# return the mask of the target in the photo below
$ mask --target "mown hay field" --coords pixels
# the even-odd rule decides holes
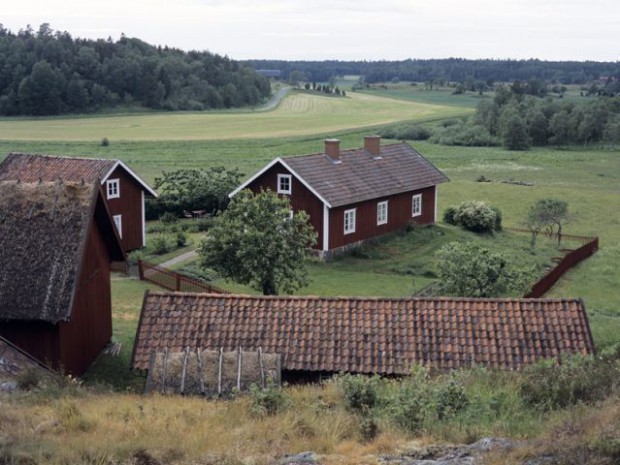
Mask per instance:
[[[238,139],[284,137],[331,133],[354,128],[369,127],[404,120],[430,120],[470,113],[473,109],[409,101],[388,99],[371,95],[350,92],[344,99],[303,93],[293,93],[283,100],[275,110],[264,112],[248,112],[152,113],[131,115],[22,119],[0,119],[0,140],[25,141],[101,141],[105,136],[112,143],[119,141],[176,141]]]

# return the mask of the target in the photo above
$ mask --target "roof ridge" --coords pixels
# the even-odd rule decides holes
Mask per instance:
[[[287,160],[319,156],[324,156],[326,152],[318,152],[314,153],[304,154],[298,155],[282,156],[281,159],[286,161]],[[343,153],[361,151],[366,151],[366,148],[362,146],[362,147],[344,149],[340,149],[339,153],[342,155]],[[397,142],[393,143],[381,145],[381,149],[388,147],[399,145],[406,145],[410,147],[407,143],[403,142]],[[412,148],[412,150],[416,150]]]
[[[521,302],[525,301],[550,302],[564,302],[568,301],[572,302],[581,300],[580,298],[574,297],[529,298],[511,297],[461,297],[457,296],[453,297],[447,296],[428,297],[416,296],[405,297],[385,296],[328,296],[306,295],[270,295],[248,294],[223,294],[204,292],[200,293],[183,291],[150,291],[148,296],[163,296],[178,295],[192,297],[213,297],[231,299],[247,298],[259,300],[320,300],[343,301],[428,301],[455,302]]]
[[[115,163],[121,160],[118,158],[105,158],[82,156],[73,156],[65,155],[45,154],[36,153],[18,152],[11,152],[7,155],[7,159],[10,156],[23,156],[40,157],[56,159],[80,160],[89,161],[99,161]]]

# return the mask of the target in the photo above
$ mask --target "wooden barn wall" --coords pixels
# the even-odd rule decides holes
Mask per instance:
[[[332,249],[378,236],[404,228],[411,220],[417,224],[433,224],[435,217],[435,186],[424,189],[358,203],[330,209],[329,237],[330,241],[329,248]],[[356,208],[356,227],[354,233],[344,235],[344,211]],[[388,223],[381,225],[377,225],[377,203],[388,200]],[[422,193],[422,215],[412,218],[412,196]]]
[[[74,299],[71,320],[59,323],[60,342],[60,360],[66,372],[71,374],[80,375],[90,366],[110,340],[112,335],[111,292],[109,256],[102,236],[94,220],[89,235],[84,259],[76,293]]]
[[[0,322],[0,335],[21,349],[45,364],[55,369],[59,369],[59,343],[58,326],[43,322],[19,321],[11,321],[9,322]]]
[[[292,186],[290,200],[292,207],[295,212],[304,210],[310,217],[311,223],[317,234],[317,241],[314,248],[318,249],[322,249],[323,233],[323,203],[293,175],[292,177]],[[261,187],[265,190],[269,189],[277,193],[277,174],[290,174],[290,172],[280,164],[276,164],[268,170],[248,186],[254,192],[259,192]]]
[[[111,215],[122,214],[122,236],[121,241],[123,248],[126,252],[143,247],[143,241],[142,188],[119,166],[108,178],[108,180],[119,179],[120,198],[107,199],[107,193],[106,184],[103,185],[105,195],[110,211]]]

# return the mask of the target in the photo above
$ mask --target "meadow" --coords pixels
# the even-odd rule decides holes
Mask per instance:
[[[343,393],[334,382],[321,387],[285,389],[291,407],[274,416],[256,416],[251,409],[252,399],[242,397],[230,402],[207,402],[197,399],[139,395],[145,378],[127,370],[144,292],[152,286],[136,279],[113,275],[114,340],[123,345],[119,357],[102,356],[83,380],[89,391],[73,386],[28,392],[4,403],[0,416],[0,463],[133,463],[270,464],[283,454],[312,450],[325,455],[325,464],[378,463],[372,456],[442,440],[468,442],[486,435],[503,435],[520,438],[542,437],[535,447],[580,448],[575,454],[594,448],[617,444],[618,404],[611,402],[590,408],[583,405],[550,413],[523,409],[517,396],[518,380],[513,376],[471,371],[458,373],[472,406],[468,413],[441,424],[431,417],[413,444],[410,435],[384,417],[377,418],[380,435],[368,441],[360,433],[360,419],[343,408]],[[220,166],[238,167],[248,176],[275,157],[320,152],[326,137],[339,137],[343,148],[360,147],[363,136],[392,121],[409,120],[424,122],[471,113],[472,104],[441,105],[440,99],[451,100],[450,94],[390,98],[357,94],[345,100],[293,93],[271,114],[155,114],[26,120],[0,120],[0,159],[10,151],[120,158],[149,182],[166,170]],[[423,142],[410,143],[451,179],[439,188],[439,212],[465,199],[484,200],[502,210],[504,226],[521,227],[528,207],[539,198],[552,197],[568,201],[571,218],[566,233],[600,236],[600,251],[567,274],[547,295],[554,297],[581,297],[585,303],[596,344],[599,350],[620,342],[620,293],[616,290],[620,277],[620,232],[617,208],[620,191],[620,153],[599,148],[539,149],[515,153],[498,148],[446,147]],[[440,244],[454,238],[481,241],[507,251],[516,262],[546,261],[554,251],[543,244],[533,252],[527,247],[528,237],[504,233],[491,237],[473,236],[441,223],[437,227],[416,229],[407,235],[395,235],[355,254],[327,263],[309,263],[314,282],[301,293],[407,295],[425,284],[433,259],[421,260],[420,255],[430,256]],[[498,457],[491,463],[521,463],[530,451],[519,451],[510,457]],[[575,446],[577,434],[586,438],[587,446]],[[437,241],[423,239],[428,234],[442,236]],[[111,140],[106,148],[99,143],[104,136]],[[104,127],[118,132],[104,134]],[[482,175],[491,182],[477,182]]]

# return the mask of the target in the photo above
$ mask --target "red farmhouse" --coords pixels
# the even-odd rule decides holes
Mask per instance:
[[[53,182],[57,180],[101,184],[104,189],[104,195],[120,236],[124,251],[130,251],[145,246],[145,197],[157,197],[156,193],[138,176],[120,160],[49,156],[17,153],[11,153],[0,165],[0,181],[20,180],[22,182],[33,182],[44,181]]]
[[[124,261],[124,254],[100,186],[92,184],[59,181],[52,183],[28,183],[12,181],[0,182],[0,302],[0,336],[43,363],[71,374],[80,375],[90,366],[112,336],[110,261]]]
[[[275,159],[231,193],[231,197],[244,188],[249,188],[256,192],[269,189],[279,194],[289,196],[293,211],[305,210],[309,215],[312,224],[318,235],[317,247],[324,257],[374,237],[404,228],[408,223],[431,224],[436,221],[437,185],[449,179],[405,142],[381,146],[379,136],[366,136],[363,149],[340,150],[338,139],[325,140],[325,153]]]

